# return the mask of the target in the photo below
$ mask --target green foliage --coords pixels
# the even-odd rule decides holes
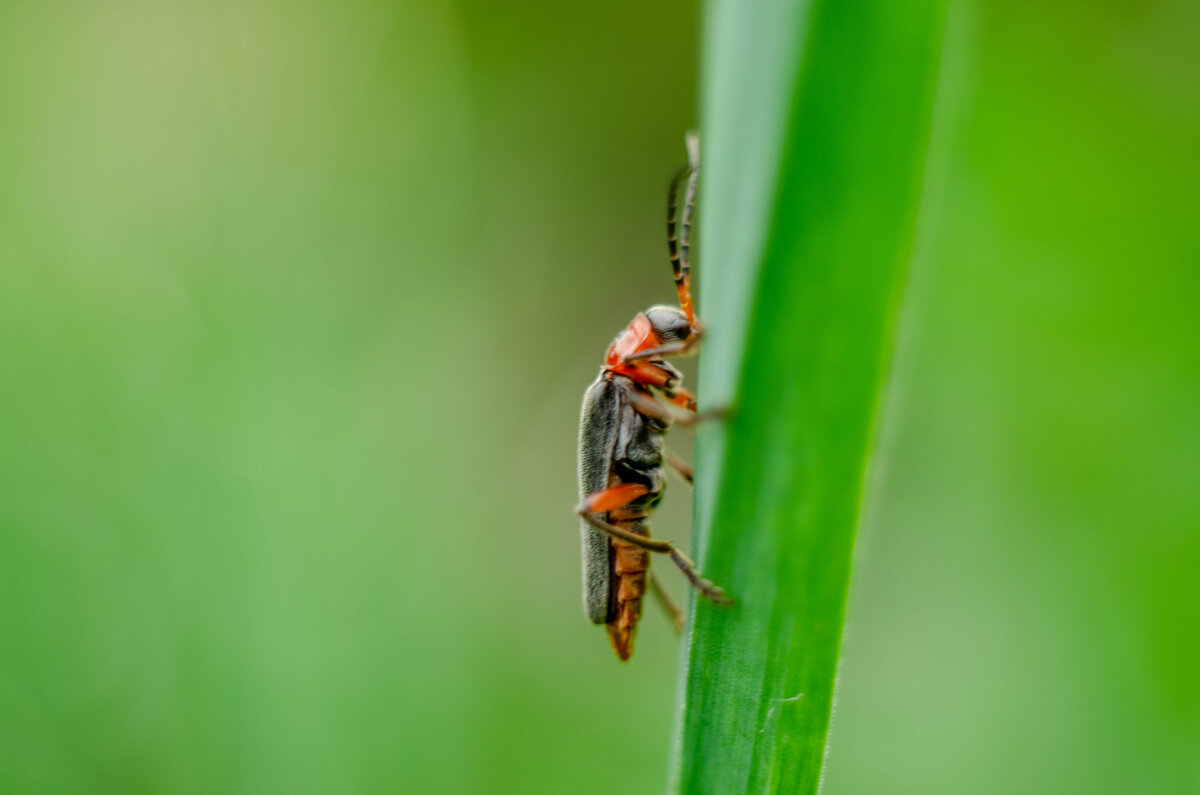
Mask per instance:
[[[644,793],[664,790],[680,646],[664,617],[648,605],[632,662],[622,666],[580,609],[574,460],[580,397],[612,336],[646,305],[674,299],[663,238],[663,194],[691,125],[699,25],[696,2],[573,4],[450,2],[236,3],[0,3],[0,793]],[[1195,219],[1200,170],[1200,4],[972,1],[965,40],[953,36],[954,134],[934,137],[936,192],[921,195],[919,266],[905,289],[901,357],[892,368],[881,458],[860,537],[823,788],[826,794],[1196,793],[1200,721],[1200,421],[1200,228]],[[936,25],[928,5],[764,2],[712,5],[705,45],[704,173],[697,280],[709,332],[700,397],[744,409],[729,427],[703,430],[698,471],[702,564],[741,600],[728,612],[700,604],[677,781],[721,795],[816,775],[834,630],[809,634],[820,596],[839,618],[850,529],[872,401],[886,347],[884,316],[901,277],[878,259],[899,241],[916,162],[902,158],[927,107],[930,56],[897,45]],[[655,536],[683,541],[690,520],[685,489],[674,484],[654,517]],[[800,515],[794,539],[756,513],[762,493],[776,489]],[[654,565],[678,596],[682,581],[659,560]],[[689,433],[676,431],[668,442],[688,459]]]
[[[678,641],[658,612],[647,611],[633,662],[623,667],[580,608],[578,523],[573,514],[579,400],[613,335],[646,305],[673,295],[662,222],[666,184],[680,157],[679,135],[693,123],[695,4],[674,0],[636,9],[618,6],[424,2],[85,4],[72,8],[0,1],[0,776],[0,793],[605,793],[663,789]],[[687,490],[677,487],[655,521],[663,537],[686,537]],[[632,723],[647,737],[610,765],[597,758]]]
[[[875,420],[912,244],[942,42],[943,2],[818,3],[798,9],[749,8],[733,2],[713,2],[709,22],[701,241],[706,279],[700,308],[713,342],[702,368],[701,394],[711,402],[733,402],[731,421],[705,431],[698,442],[698,535],[704,571],[738,600],[731,610],[701,604],[695,614],[684,695],[677,783],[683,792],[815,792],[819,781],[831,709],[854,540]]]

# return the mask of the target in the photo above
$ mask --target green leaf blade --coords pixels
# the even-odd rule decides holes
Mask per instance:
[[[862,491],[898,303],[911,250],[942,38],[945,2],[928,0],[908,3],[814,4],[804,17],[807,35],[769,40],[792,51],[771,53],[750,24],[711,27],[705,111],[705,180],[700,232],[706,278],[701,307],[716,354],[704,358],[700,394],[714,404],[733,394],[734,414],[724,426],[705,429],[698,440],[697,539],[705,572],[739,601],[728,610],[702,605],[696,610],[689,652],[675,781],[682,792],[816,792],[820,780]],[[744,124],[773,123],[768,114],[745,115],[746,93],[793,85],[774,168],[755,183],[736,176],[753,170],[764,154],[732,145],[771,137],[738,131]],[[761,246],[749,245],[762,221],[729,210],[749,201],[771,212]],[[752,10],[719,0],[710,9],[710,23]],[[770,9],[759,9],[759,25],[770,23]],[[790,12],[780,24],[800,24],[802,18]],[[712,76],[738,73],[742,82]]]

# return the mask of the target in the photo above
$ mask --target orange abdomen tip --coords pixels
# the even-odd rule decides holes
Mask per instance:
[[[633,651],[633,641],[641,611],[642,599],[646,589],[646,575],[649,565],[649,554],[645,549],[614,539],[614,567],[616,598],[616,610],[613,620],[607,624],[608,635],[615,652],[623,662],[629,659]]]
[[[626,662],[630,659],[633,649],[633,640],[635,628],[622,629],[615,623],[609,623],[607,627],[609,638],[612,646],[617,655],[622,662]]]

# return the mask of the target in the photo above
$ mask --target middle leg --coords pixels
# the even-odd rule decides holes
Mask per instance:
[[[655,573],[650,572],[651,588],[659,603],[669,616],[677,632],[681,632],[685,622],[683,611],[670,595],[664,585]]]

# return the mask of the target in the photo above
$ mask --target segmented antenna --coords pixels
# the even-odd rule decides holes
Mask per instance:
[[[685,139],[688,156],[688,165],[679,171],[671,181],[668,195],[667,228],[668,249],[681,308],[685,311],[689,324],[695,327],[695,321],[690,292],[690,267],[689,260],[691,221],[694,208],[699,176],[699,142],[696,133],[688,133]],[[677,200],[679,184],[687,177],[682,214],[678,212]],[[680,229],[677,237],[677,215]]]

